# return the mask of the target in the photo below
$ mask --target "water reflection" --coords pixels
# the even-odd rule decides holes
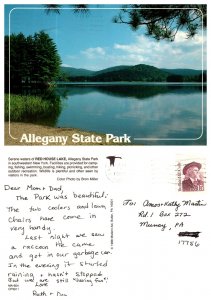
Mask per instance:
[[[107,85],[97,86],[66,86],[58,87],[57,91],[61,98],[66,99],[63,103],[63,108],[56,125],[60,127],[73,127],[97,132],[108,133],[119,135],[126,133],[134,138],[153,139],[173,139],[173,141],[144,141],[134,140],[134,143],[151,144],[205,144],[206,142],[205,96],[202,102],[202,86],[198,85],[134,85],[123,85],[117,86]],[[204,109],[204,117],[202,121],[202,104]],[[202,133],[202,129],[204,134],[202,138],[196,140]],[[204,96],[207,90],[203,87]]]
[[[62,103],[61,98],[57,93],[55,88],[51,88],[53,89],[47,89],[42,95],[42,97],[47,104],[47,109],[40,117],[35,120],[35,123],[38,123],[42,125],[46,125],[50,126],[55,127],[57,123],[62,110]]]
[[[202,85],[187,85],[189,86],[179,84],[173,85],[133,85],[109,85],[103,84],[105,85],[91,86],[83,85],[77,86],[71,85],[67,85],[59,85],[57,89],[58,94],[62,97],[68,98],[68,96],[81,95],[89,94],[95,92],[101,93],[118,97],[132,97],[136,99],[143,99],[150,98],[159,94],[174,93],[184,94],[201,93],[202,89]],[[203,86],[203,90],[206,91],[206,86]]]

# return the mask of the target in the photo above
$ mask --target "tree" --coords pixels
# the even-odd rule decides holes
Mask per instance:
[[[144,26],[146,29],[146,34],[158,40],[164,39],[174,41],[176,35],[179,30],[185,31],[187,38],[194,37],[202,27],[202,26],[206,27],[206,5],[150,5],[129,5],[124,8],[119,12],[118,16],[115,16],[113,20],[116,23],[124,24],[128,24],[134,30]]]
[[[9,88],[9,83],[14,89],[18,87],[19,86],[21,86],[24,75],[24,70],[26,70],[27,66],[27,61],[26,40],[23,34],[21,33],[17,35],[13,34],[10,37],[6,36],[5,39],[5,87],[7,91]]]
[[[143,27],[146,29],[146,34],[158,40],[165,39],[170,41],[174,41],[176,35],[179,30],[185,31],[187,38],[194,37],[202,27],[206,28],[207,24],[207,6],[198,4],[194,5],[149,5],[138,4],[134,5],[125,5],[113,19],[113,23],[125,24],[129,25],[133,31]],[[61,5],[45,5],[47,13],[51,12],[60,13]],[[88,8],[88,5],[71,5],[71,7],[74,7],[74,12],[87,12]]]
[[[61,61],[59,55],[58,55],[56,46],[52,39],[50,38],[48,34],[43,31],[42,31],[38,33],[35,33],[33,38],[33,42],[34,58],[33,56],[34,64],[34,73],[31,74],[32,80],[39,83],[45,84],[55,79],[58,75],[60,71],[60,67]]]
[[[30,36],[26,37],[21,33],[17,35],[13,34],[5,37],[5,90],[9,92],[9,81],[10,83],[10,92],[22,92],[22,88],[27,86],[35,88],[47,86],[51,81],[55,80],[58,75],[60,71],[60,67],[61,61],[59,55],[58,55],[56,46],[52,39],[44,32],[42,31],[33,35],[35,36]]]
[[[60,14],[61,6],[62,5],[52,4],[46,4],[48,5],[44,5],[46,9],[46,12],[47,14],[54,13]],[[87,13],[88,11],[88,5],[84,4],[77,4],[75,5],[70,5],[71,8],[73,8],[74,13]]]
[[[167,82],[183,82],[184,79],[183,76],[175,74],[172,74],[167,77]]]

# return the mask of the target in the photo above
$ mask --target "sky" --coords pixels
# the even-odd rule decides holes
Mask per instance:
[[[77,68],[83,68],[91,70],[99,70],[110,67],[120,65],[130,65],[145,64],[161,68],[169,68],[167,69],[179,68],[202,69],[202,59],[206,70],[206,33],[204,30],[204,38],[201,32],[192,39],[187,40],[184,32],[179,31],[174,42],[162,41],[157,41],[149,37],[144,34],[144,29],[133,31],[128,25],[122,24],[114,24],[111,19],[118,14],[118,7],[114,6],[105,6],[104,9],[90,9],[88,14],[75,14],[72,9],[62,9],[59,14],[51,13],[47,15],[43,5],[5,5],[5,35],[14,33],[17,34],[21,32],[26,36],[31,35],[42,30],[49,34],[56,44],[60,56],[62,61],[62,65]],[[202,58],[202,43],[204,51]],[[67,8],[67,6],[62,7]]]

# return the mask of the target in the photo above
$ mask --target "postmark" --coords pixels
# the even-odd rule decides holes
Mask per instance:
[[[122,181],[124,177],[126,172],[125,169],[125,162],[123,157],[118,155],[109,155],[107,156],[106,157],[106,161],[105,170],[106,176],[110,181],[115,182],[120,182]]]

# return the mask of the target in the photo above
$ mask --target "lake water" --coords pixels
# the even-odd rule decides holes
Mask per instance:
[[[115,135],[120,136],[126,133],[131,136],[134,144],[153,145],[201,145],[206,144],[206,90],[201,85],[191,84],[126,84],[90,84],[86,85],[62,84],[58,85],[57,91],[62,99],[62,109],[55,125],[57,127],[73,127],[88,131],[93,131],[99,133],[111,133]]]

